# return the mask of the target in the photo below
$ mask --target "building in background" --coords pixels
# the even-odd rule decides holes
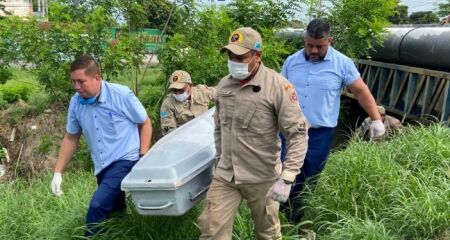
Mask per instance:
[[[43,17],[47,17],[48,9],[48,0],[33,0],[35,1],[29,0],[4,0],[0,2],[0,16],[15,15],[13,16],[28,17],[32,16]]]

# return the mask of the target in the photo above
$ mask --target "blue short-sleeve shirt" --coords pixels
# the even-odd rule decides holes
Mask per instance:
[[[79,103],[80,97],[78,93],[74,94],[70,101],[67,119],[66,131],[70,134],[77,134],[81,132],[84,136],[90,149],[95,169],[95,175],[115,161],[120,160],[127,160],[134,161],[139,159],[140,140],[138,128],[137,124],[141,124],[145,122],[148,116],[144,107],[130,89],[127,87],[102,81],[101,90],[97,102],[91,105],[83,105]]]
[[[296,87],[299,103],[307,119],[310,123],[312,127],[336,127],[339,114],[340,102],[340,96],[345,85],[350,85],[361,77],[352,60],[330,46],[324,59],[318,62],[310,62],[305,57],[305,51],[303,49],[288,57],[283,66],[281,74],[285,77]]]

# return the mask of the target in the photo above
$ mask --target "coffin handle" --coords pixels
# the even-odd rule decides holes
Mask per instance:
[[[173,203],[171,202],[167,202],[166,204],[157,206],[144,206],[140,203],[137,204],[137,206],[139,209],[146,210],[159,210],[167,208],[173,205]]]
[[[209,188],[209,186],[207,186],[203,188],[198,192],[193,194],[191,193],[189,193],[190,197],[190,201],[194,202],[195,201],[206,192]]]

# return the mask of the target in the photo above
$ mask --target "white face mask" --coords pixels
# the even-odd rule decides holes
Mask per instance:
[[[248,78],[250,76],[251,72],[248,71],[248,63],[240,63],[232,61],[228,59],[228,68],[229,72],[234,79],[241,80]]]
[[[187,100],[189,96],[190,95],[186,92],[188,91],[186,91],[181,94],[174,94],[173,92],[173,97],[177,100],[175,101],[182,102],[183,102]]]

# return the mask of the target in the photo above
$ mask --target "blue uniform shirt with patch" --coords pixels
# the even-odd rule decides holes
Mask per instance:
[[[138,128],[137,124],[141,124],[145,122],[147,118],[147,114],[144,107],[130,89],[127,87],[102,81],[100,94],[98,100],[95,104],[87,104],[83,105],[79,101],[81,97],[78,93],[74,94],[70,102],[68,111],[66,131],[70,134],[76,134],[81,132],[84,136],[90,149],[95,169],[95,175],[115,161],[120,160],[127,160],[134,161],[139,159],[140,140]]]
[[[283,66],[281,74],[285,77],[295,86],[298,96],[299,103],[307,119],[310,123],[312,127],[335,127],[339,116],[340,100],[341,93],[345,85],[350,85],[361,77],[352,60],[330,46],[324,59],[318,62],[311,62],[305,59],[305,51],[303,49],[288,57]]]

